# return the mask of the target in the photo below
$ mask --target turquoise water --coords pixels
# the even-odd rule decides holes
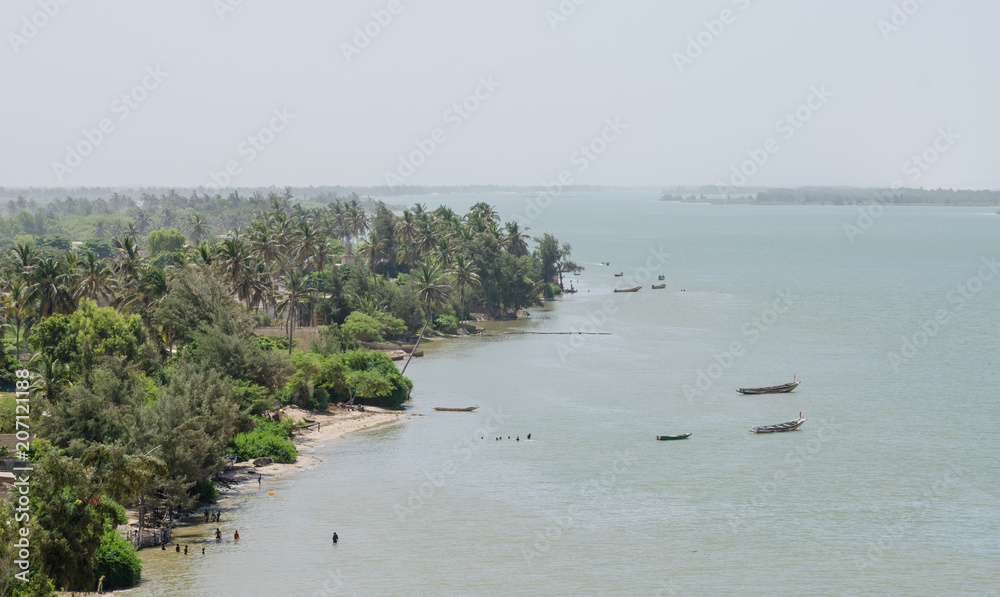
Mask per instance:
[[[892,207],[850,243],[843,224],[857,224],[856,207],[720,206],[658,202],[652,193],[562,196],[528,224],[535,235],[547,230],[573,246],[573,259],[587,267],[581,276],[568,276],[581,291],[534,310],[511,331],[598,331],[603,335],[504,334],[440,342],[406,371],[416,383],[410,411],[424,416],[321,445],[319,466],[227,502],[229,527],[240,529],[241,544],[206,542],[206,556],[150,555],[144,584],[133,595],[764,595],[779,592],[804,595],[996,595],[1000,555],[1000,407],[997,402],[1000,271],[994,274],[1000,216],[978,208]],[[783,383],[795,375],[804,383],[791,395],[741,396],[736,387]],[[793,419],[800,412],[809,419],[797,433],[750,435],[748,427]],[[524,196],[488,196],[506,221],[523,210]],[[475,413],[437,413],[433,406],[481,405]],[[483,197],[447,197],[458,212]],[[656,442],[656,434],[693,433],[682,442]],[[650,290],[658,272],[667,275],[667,289]],[[636,294],[610,293],[641,282],[645,288]],[[328,538],[335,529],[342,541],[334,547]],[[419,198],[434,207],[446,198]]]

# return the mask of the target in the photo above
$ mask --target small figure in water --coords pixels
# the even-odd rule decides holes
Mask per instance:
[[[335,532],[334,532],[332,537],[332,541],[334,544],[338,543],[339,538],[337,533]]]
[[[258,484],[260,487],[261,483],[262,475],[259,474],[258,479]]]
[[[222,537],[220,529],[217,528],[216,530],[216,534],[215,535],[216,539],[221,539]]]
[[[180,553],[180,549],[181,550],[179,543],[178,545],[177,543],[175,551],[176,553]]]
[[[203,546],[202,551],[202,555],[205,555],[205,549]]]
[[[165,546],[167,544],[163,543],[161,545],[161,550],[165,550],[166,549]]]
[[[529,440],[531,439],[531,435],[530,433],[528,434],[526,439]]]
[[[234,534],[234,540],[237,541],[241,538],[240,537],[237,529]]]
[[[187,555],[188,553],[188,547],[186,544],[184,547],[184,554]]]
[[[205,512],[205,521],[206,523],[209,522],[210,514],[208,509],[206,509]]]
[[[517,436],[516,439],[516,441],[520,442],[519,441],[519,436]]]

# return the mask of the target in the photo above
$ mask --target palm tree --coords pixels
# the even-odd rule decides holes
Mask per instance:
[[[358,246],[357,255],[362,258],[362,263],[368,263],[369,275],[374,277],[374,268],[376,263],[385,257],[385,249],[388,243],[385,238],[380,238],[375,230],[371,230]]]
[[[219,246],[217,253],[217,257],[224,273],[229,276],[231,283],[231,288],[234,293],[237,293],[240,283],[240,278],[246,268],[247,255],[248,251],[246,246],[241,240],[230,238],[226,238]]]
[[[74,310],[76,304],[68,288],[69,278],[64,261],[53,258],[43,258],[32,270],[27,295],[27,302],[35,304],[39,317],[47,317],[57,313],[68,313]]]
[[[197,243],[209,235],[209,228],[207,222],[205,221],[200,213],[195,213],[189,217],[188,235],[193,243]]]
[[[289,354],[291,354],[293,343],[293,335],[294,327],[298,320],[300,310],[309,291],[308,278],[300,271],[292,270],[285,273],[284,286],[279,293],[279,299],[275,305],[275,315],[286,314],[286,323],[289,333]]]
[[[504,246],[508,252],[517,257],[529,254],[525,233],[531,228],[525,228],[521,230],[517,222],[507,222],[505,226],[506,233],[504,239]]]
[[[432,307],[439,305],[446,301],[450,292],[450,287],[442,283],[442,274],[440,268],[427,260],[424,260],[417,264],[417,268],[412,274],[417,287],[417,298],[425,307],[425,320],[415,345],[402,369],[401,373],[405,373],[405,370],[417,349],[428,324],[431,320]]]
[[[88,298],[97,302],[102,301],[106,303],[110,301],[111,290],[109,284],[111,271],[93,251],[88,250],[76,267],[81,275],[75,290],[74,299]]]
[[[465,298],[465,289],[468,287],[475,289],[482,287],[480,279],[473,262],[467,260],[464,255],[460,254],[455,257],[453,267],[448,273],[452,276],[455,286],[459,291],[460,295],[460,309],[461,307],[460,319],[464,319],[466,309]]]
[[[149,313],[165,297],[169,290],[165,272],[161,267],[153,265],[146,265],[139,270],[134,287],[126,288],[123,293],[116,297],[116,301],[121,310],[142,315]]]
[[[55,405],[58,394],[64,389],[72,386],[69,376],[70,369],[69,365],[60,363],[57,359],[52,359],[40,353],[33,358],[31,363],[34,375],[30,385],[29,390],[33,395],[42,394],[50,405]]]
[[[13,326],[15,330],[15,359],[20,360],[20,341],[30,330],[32,321],[28,313],[29,302],[27,285],[21,281],[12,279],[7,283],[7,287],[2,295],[3,301],[0,305],[3,309],[4,320],[13,321]]]

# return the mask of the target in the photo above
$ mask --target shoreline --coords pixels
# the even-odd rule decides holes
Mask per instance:
[[[419,415],[402,410],[393,410],[366,406],[364,411],[331,406],[327,411],[313,412],[292,406],[283,408],[285,416],[300,420],[307,418],[315,422],[312,427],[299,431],[292,440],[299,452],[295,463],[273,463],[256,467],[252,461],[237,462],[233,466],[214,475],[219,492],[218,498],[215,504],[200,507],[186,516],[174,520],[174,525],[189,519],[198,519],[205,510],[224,510],[230,518],[226,522],[231,522],[233,516],[238,519],[239,510],[223,506],[223,502],[240,494],[255,480],[259,478],[271,480],[288,477],[300,471],[312,468],[324,461],[312,455],[316,448],[323,444],[340,438],[348,434],[394,424]],[[118,530],[136,530],[138,521],[138,510],[130,507],[127,511],[129,521]],[[137,552],[145,567],[148,558],[142,554],[151,551],[158,554],[160,548],[148,546]],[[64,595],[84,595],[97,593],[82,593],[72,592]],[[118,591],[105,590],[103,594],[113,594]],[[131,591],[137,587],[133,587],[119,591]],[[143,535],[153,532],[147,528]],[[176,543],[172,537],[168,545]]]

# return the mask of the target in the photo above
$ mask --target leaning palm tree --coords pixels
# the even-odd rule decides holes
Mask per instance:
[[[294,326],[298,321],[300,311],[309,292],[308,278],[300,271],[293,270],[286,272],[283,287],[279,292],[279,299],[274,306],[276,315],[286,314],[286,324],[289,334],[289,355],[292,351]]]
[[[450,293],[450,287],[443,283],[441,268],[426,259],[417,264],[417,269],[411,273],[417,288],[417,298],[425,307],[425,320],[420,332],[416,343],[401,371],[403,374],[417,349],[428,324],[431,319],[432,307],[445,303]]]

